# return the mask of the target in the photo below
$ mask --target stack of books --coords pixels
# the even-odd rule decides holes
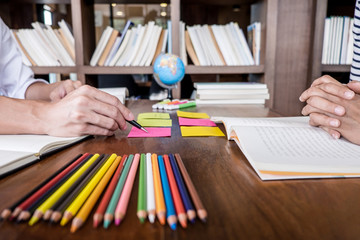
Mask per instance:
[[[352,27],[354,24],[354,19],[346,16],[332,16],[325,19],[324,36],[323,43],[322,64],[351,64],[353,55],[353,36]]]
[[[251,47],[253,54],[249,47],[248,42],[245,37],[243,30],[235,23],[232,22],[225,25],[203,25],[187,26],[187,31],[185,31],[185,37],[186,49],[194,65],[209,66],[228,66],[251,65],[259,64],[260,50],[260,30],[255,31],[251,36],[256,37],[251,39],[251,44],[255,45]],[[258,23],[256,29],[261,29]],[[252,27],[248,29],[252,33]]]
[[[196,90],[196,96],[195,100],[197,105],[206,104],[264,104],[265,100],[269,99],[269,94],[268,90],[267,85],[262,83],[248,82],[195,82],[194,86]]]
[[[26,29],[12,30],[12,35],[18,44],[18,47],[21,53],[24,64],[28,66],[75,66],[75,47],[74,38],[69,26],[63,19],[58,24],[60,28],[58,29],[54,29],[50,26],[37,22],[32,23],[33,29]]]
[[[158,54],[165,51],[168,36],[167,29],[163,29],[152,21],[145,25],[139,25],[132,27],[134,24],[130,21],[128,21],[124,29],[121,33],[117,30],[109,26],[104,30],[90,62],[90,66],[150,66]]]

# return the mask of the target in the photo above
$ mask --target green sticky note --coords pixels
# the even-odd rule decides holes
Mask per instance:
[[[172,120],[170,119],[139,119],[137,122],[144,127],[171,127],[172,125]]]
[[[153,112],[149,112],[147,113],[141,113],[139,114],[137,120],[138,118],[138,123],[140,119],[170,119],[170,117],[169,113],[163,113]]]

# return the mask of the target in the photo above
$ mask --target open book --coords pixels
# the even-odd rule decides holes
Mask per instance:
[[[75,137],[71,138],[56,137],[45,135],[0,135],[0,154],[1,158],[0,163],[0,177],[4,176],[17,169],[25,166],[53,152],[61,149],[68,146],[76,143],[88,137],[88,136]]]
[[[265,118],[237,118],[213,117],[212,120],[217,121],[223,121],[227,134],[228,139],[235,141],[256,172],[262,180],[290,179],[303,178],[360,177],[360,146],[351,143],[344,139],[334,139],[322,129],[308,125],[309,117]]]

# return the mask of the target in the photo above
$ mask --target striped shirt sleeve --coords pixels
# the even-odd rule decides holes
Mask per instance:
[[[356,3],[354,16],[353,35],[354,39],[353,52],[353,57],[351,69],[350,74],[350,81],[354,80],[359,81],[360,81],[360,1],[357,0]]]

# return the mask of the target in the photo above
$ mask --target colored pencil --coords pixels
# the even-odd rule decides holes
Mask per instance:
[[[152,223],[154,223],[155,219],[155,213],[156,213],[154,189],[154,181],[153,177],[152,168],[151,153],[147,153],[146,156],[146,175],[147,179],[146,184],[147,182],[146,191],[147,189],[146,196],[147,210],[149,221]]]
[[[54,204],[50,209],[45,212],[44,216],[44,220],[47,220],[48,216],[45,215],[50,214],[52,223],[56,223],[61,219],[62,215],[65,210],[69,205],[89,182],[110,156],[107,154],[102,154],[97,160],[93,162],[93,163],[72,185]]]
[[[136,173],[139,163],[140,158],[140,154],[135,154],[133,163],[129,172],[128,178],[126,180],[123,191],[122,192],[118,203],[116,207],[115,214],[115,225],[117,225],[118,226],[125,216],[128,204],[130,198],[134,180],[136,175]]]
[[[116,207],[117,204],[121,194],[126,180],[132,163],[133,161],[134,156],[135,155],[131,154],[126,161],[125,165],[118,182],[114,192],[108,205],[104,216],[104,225],[103,223],[104,228],[108,228],[113,219]]]
[[[187,213],[188,218],[190,222],[194,223],[196,217],[196,213],[185,185],[179,169],[176,162],[175,158],[173,154],[169,154],[170,161],[171,165],[175,178],[179,191]]]
[[[138,198],[137,211],[137,215],[141,223],[144,223],[144,219],[145,220],[147,215],[146,208],[146,156],[145,154],[141,154],[140,163],[139,181],[138,192]]]
[[[182,227],[185,228],[187,227],[187,217],[186,215],[184,206],[179,192],[175,178],[172,169],[168,155],[163,155],[164,162],[167,175],[170,187],[172,197],[174,202],[175,208],[178,218],[179,221]]]
[[[75,182],[77,178],[81,176],[84,171],[99,157],[99,154],[95,154],[79,169],[60,187],[48,198],[36,209],[32,217],[29,222],[30,226],[34,225],[42,216],[49,207],[53,205],[54,202],[61,197],[64,192]]]
[[[73,216],[75,216],[78,211],[91,193],[96,186],[117,157],[117,155],[116,154],[112,154],[99,170],[95,175],[79,194],[69,206],[68,206],[63,215],[63,217],[60,223],[61,226],[65,226],[69,220],[71,220]]]
[[[166,214],[167,220],[169,225],[172,230],[176,230],[176,225],[177,219],[173,201],[171,194],[171,192],[165,167],[163,158],[160,154],[158,157],[158,162],[160,174],[163,190],[166,208]]]
[[[39,190],[46,184],[52,180],[52,179],[58,175],[73,163],[83,155],[81,154],[80,154],[74,158],[57,171],[29,192],[19,200],[12,205],[13,206],[8,207],[1,212],[0,217],[0,221],[2,220],[6,220],[7,218],[11,216],[11,214],[15,209],[19,205],[34,194]]]
[[[73,233],[79,228],[81,227],[86,220],[90,213],[90,212],[96,203],[106,186],[119,164],[121,159],[119,155],[115,160],[97,185],[96,187],[88,198],[75,217],[72,222],[71,231]]]
[[[86,153],[80,157],[76,158],[71,164],[61,171],[57,172],[50,177],[41,184],[39,188],[36,188],[12,206],[11,208],[13,208],[12,213],[10,219],[13,219],[17,217],[23,210],[27,209],[30,205],[44,194],[54,185],[59,181],[72,169],[78,164],[84,160],[84,159],[90,154]],[[4,210],[4,216],[8,215],[8,211]],[[14,208],[15,204],[17,206]]]
[[[152,154],[152,165],[154,184],[155,200],[156,208],[156,212],[159,222],[163,225],[165,224],[166,220],[166,209],[164,197],[163,192],[160,175],[158,164],[158,159],[157,154]]]
[[[90,154],[88,156],[79,163],[73,168],[64,176],[49,189],[43,194],[39,197],[28,207],[23,210],[19,215],[17,219],[17,222],[27,221],[39,206],[45,201],[61,186],[76,172],[94,155]]]
[[[119,156],[121,159],[121,161],[117,168],[115,173],[101,200],[99,204],[93,217],[93,227],[97,227],[99,223],[101,223],[103,219],[103,217],[109,202],[114,191],[121,174],[122,170],[124,167],[125,162],[127,158],[127,155],[124,155],[122,158]]]
[[[186,185],[191,197],[197,211],[197,214],[200,219],[204,222],[206,222],[207,214],[207,212],[203,205],[203,204],[199,196],[191,179],[187,171],[179,154],[177,153],[176,152],[175,157],[177,163],[184,179]]]

